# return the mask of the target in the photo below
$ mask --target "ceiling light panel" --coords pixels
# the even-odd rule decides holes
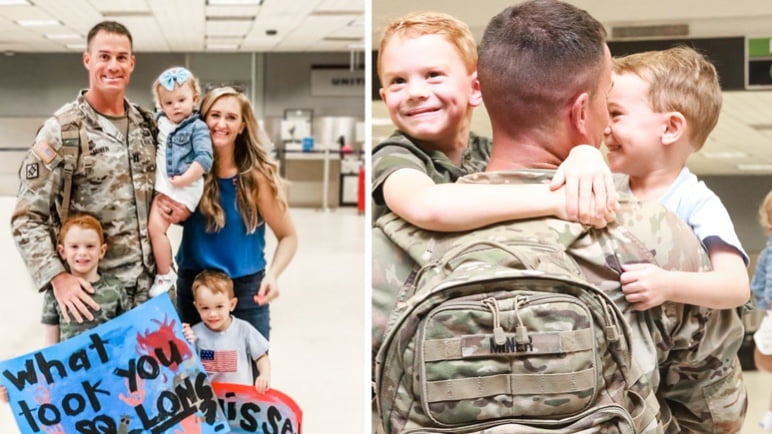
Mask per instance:
[[[148,11],[147,1],[125,0],[90,0],[89,3],[91,3],[95,9],[101,12],[104,11]]]
[[[759,172],[772,173],[772,164],[767,164],[760,163],[756,164],[738,164],[737,169],[744,172]]]
[[[231,6],[238,5],[236,6],[250,5],[254,5],[258,6],[262,4],[262,0],[207,0],[207,5],[216,6]]]
[[[43,35],[48,39],[53,40],[67,40],[80,39],[84,38],[79,34],[73,33],[61,33],[57,34],[47,34]]]
[[[206,17],[231,16],[251,16],[253,17],[257,15],[261,8],[257,6],[207,6],[204,8]]]
[[[53,19],[20,19],[15,21],[19,26],[26,27],[49,27],[62,26],[62,23],[60,21]]]
[[[123,11],[125,10],[113,10],[109,11],[103,11],[102,14],[106,19],[120,19],[130,17],[152,17],[153,15],[151,11],[145,10]]]
[[[234,51],[238,50],[239,46],[238,44],[211,43],[207,42],[205,47],[209,50],[215,50]]]

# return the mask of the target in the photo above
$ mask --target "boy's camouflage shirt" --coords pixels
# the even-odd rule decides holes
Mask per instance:
[[[53,290],[49,289],[45,291],[42,320],[42,324],[59,325],[60,331],[60,340],[62,341],[78,335],[110,320],[131,309],[132,306],[122,282],[114,277],[102,275],[98,281],[91,283],[95,291],[91,298],[101,307],[99,311],[92,311],[94,319],[90,321],[86,320],[80,324],[76,321],[64,322],[60,308],[53,294]]]
[[[463,154],[461,167],[454,165],[443,152],[428,150],[418,145],[409,137],[396,130],[389,138],[379,144],[373,149],[372,158],[372,186],[371,197],[373,221],[390,211],[384,202],[382,190],[383,184],[388,176],[398,169],[409,168],[417,170],[426,174],[436,183],[450,183],[465,175],[483,171],[487,165],[490,156],[491,144],[490,139],[470,133],[468,145]]]

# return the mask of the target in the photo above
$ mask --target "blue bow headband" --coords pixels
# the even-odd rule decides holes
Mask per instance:
[[[180,85],[183,85],[192,75],[190,71],[183,67],[174,67],[167,70],[163,72],[159,78],[159,84],[169,91],[173,91],[175,82]]]

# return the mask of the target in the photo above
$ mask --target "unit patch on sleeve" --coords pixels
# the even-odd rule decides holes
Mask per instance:
[[[36,142],[32,149],[36,156],[47,165],[51,163],[57,155],[56,151],[46,142]]]
[[[34,179],[38,178],[39,174],[39,164],[37,163],[30,163],[26,165],[25,169],[26,175],[26,179]]]

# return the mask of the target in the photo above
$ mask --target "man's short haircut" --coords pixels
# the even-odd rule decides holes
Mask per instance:
[[[192,285],[192,292],[194,300],[197,294],[198,289],[203,286],[207,288],[214,294],[223,293],[230,299],[234,297],[233,282],[226,273],[216,270],[205,270],[197,274]]]
[[[584,91],[593,96],[597,91],[604,66],[606,33],[603,26],[587,12],[565,2],[550,0],[531,0],[508,8],[492,18],[485,30],[479,49],[478,74],[484,103],[492,121],[498,117],[501,127],[550,127],[556,120],[556,115],[575,97]]]
[[[703,55],[688,46],[679,46],[665,50],[636,53],[613,60],[613,71],[618,74],[631,73],[636,75],[649,85],[648,100],[652,109],[659,113],[675,111],[680,112],[687,120],[690,141],[695,150],[701,149],[718,120],[722,103],[722,95],[717,72],[713,64]]]
[[[131,51],[133,52],[133,39],[131,34],[127,28],[122,24],[115,21],[102,21],[91,28],[87,36],[87,50],[90,50],[90,45],[92,40],[98,32],[103,31],[109,33],[113,33],[126,36],[129,39]]]
[[[419,11],[410,13],[389,23],[386,27],[382,35],[379,48],[378,65],[378,75],[382,78],[382,53],[387,42],[397,36],[404,38],[415,38],[425,35],[441,35],[456,48],[461,59],[470,73],[476,70],[478,57],[476,42],[467,24],[448,14],[430,11]]]
[[[64,244],[65,237],[71,228],[75,226],[85,229],[89,229],[94,230],[97,234],[101,244],[105,244],[105,240],[101,223],[94,216],[87,214],[76,214],[78,215],[73,215],[67,218],[63,224],[59,232],[59,244]]]

